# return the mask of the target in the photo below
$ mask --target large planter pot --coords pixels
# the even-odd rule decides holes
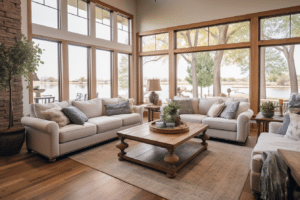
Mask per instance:
[[[274,115],[274,111],[266,112],[262,111],[262,115],[266,118],[272,118]]]
[[[25,139],[25,129],[23,128],[11,128],[13,129],[0,130],[0,156],[9,156],[14,155],[19,153],[21,149]]]

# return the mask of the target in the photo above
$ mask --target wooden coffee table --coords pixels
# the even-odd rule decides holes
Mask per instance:
[[[185,133],[175,134],[163,134],[150,131],[148,123],[120,131],[117,134],[120,140],[117,146],[121,151],[118,155],[120,161],[126,160],[148,167],[168,173],[166,177],[173,178],[177,177],[177,172],[187,163],[201,152],[207,149],[208,144],[205,141],[210,138],[205,133],[208,128],[208,125],[196,123],[188,123],[189,127],[189,131]],[[130,146],[123,140],[127,139],[140,142],[140,143],[130,148],[128,152],[124,150]],[[199,137],[201,140],[196,141],[190,139],[198,135],[203,132]]]

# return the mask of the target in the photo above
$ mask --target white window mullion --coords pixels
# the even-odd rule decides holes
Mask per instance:
[[[90,14],[90,18],[89,22],[90,26],[90,35],[92,38],[96,38],[96,17],[95,4],[91,2],[90,5],[90,10],[89,8]]]
[[[68,32],[68,5],[67,3],[68,1],[61,0],[61,30],[64,32]]]

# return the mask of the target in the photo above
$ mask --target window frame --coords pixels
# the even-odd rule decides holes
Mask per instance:
[[[161,33],[155,34],[143,36],[141,36],[141,44],[140,48],[141,52],[146,52],[161,51],[168,51],[170,47],[169,40],[168,43],[168,49],[162,50],[157,50],[157,35],[166,34],[168,34],[168,39],[169,37],[169,33],[167,32],[163,32]],[[148,37],[149,36],[154,36],[155,42],[155,50],[149,51],[143,51],[143,39],[144,37]]]
[[[119,16],[127,19],[128,21],[128,31],[121,29],[120,30],[117,25],[117,29],[117,34],[119,34],[119,31],[127,32],[128,34],[128,44],[123,43],[118,41],[119,36],[117,39],[117,41],[119,44],[132,45],[131,38],[131,28],[132,30],[131,25],[132,18],[131,20],[131,18],[120,13],[117,13],[117,17]],[[123,28],[123,25],[122,26]]]
[[[102,21],[103,19],[103,10],[105,10],[109,12],[110,14],[110,25],[107,25],[102,22],[103,23],[97,22],[97,18],[95,18],[95,36],[97,39],[101,39],[105,40],[107,39],[99,38],[97,36],[97,24],[101,24],[110,28],[110,39],[107,41],[112,41],[113,39],[113,27],[112,25],[113,19],[112,15],[113,17],[113,11],[110,10],[100,6],[101,5],[95,5],[95,12],[96,14],[96,9],[98,8],[102,9]]]
[[[87,35],[85,36],[90,36],[91,34],[90,25],[91,27],[90,23],[91,19],[90,21],[90,3],[86,0],[76,0],[77,2],[77,13],[76,15],[67,11],[67,15],[69,16],[70,15],[68,14],[84,19],[88,20],[87,21]],[[80,1],[85,2],[87,5],[87,18],[83,17],[79,15],[79,6],[78,8],[79,3],[78,2]],[[76,33],[72,31],[69,31],[69,25],[68,27],[68,32],[74,33],[77,34],[83,35],[85,34]],[[69,18],[68,16],[68,24],[69,22]]]

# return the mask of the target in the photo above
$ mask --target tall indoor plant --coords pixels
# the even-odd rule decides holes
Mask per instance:
[[[9,120],[8,129],[0,131],[0,137],[5,137],[1,139],[3,143],[0,144],[0,154],[14,154],[20,152],[15,149],[11,151],[7,150],[5,146],[11,145],[16,146],[13,144],[9,144],[10,142],[14,143],[13,138],[18,138],[16,134],[20,135],[22,134],[24,139],[24,129],[20,128],[14,128],[14,124],[13,119],[14,119],[13,112],[13,90],[12,90],[14,78],[19,78],[24,77],[31,85],[30,73],[34,73],[39,65],[44,63],[40,59],[40,54],[42,54],[42,50],[38,46],[34,46],[23,34],[20,41],[15,37],[15,44],[10,47],[6,47],[6,45],[2,43],[0,45],[0,89],[4,90],[8,89],[10,94],[9,95],[9,115],[8,122]],[[13,137],[9,136],[13,135]]]

